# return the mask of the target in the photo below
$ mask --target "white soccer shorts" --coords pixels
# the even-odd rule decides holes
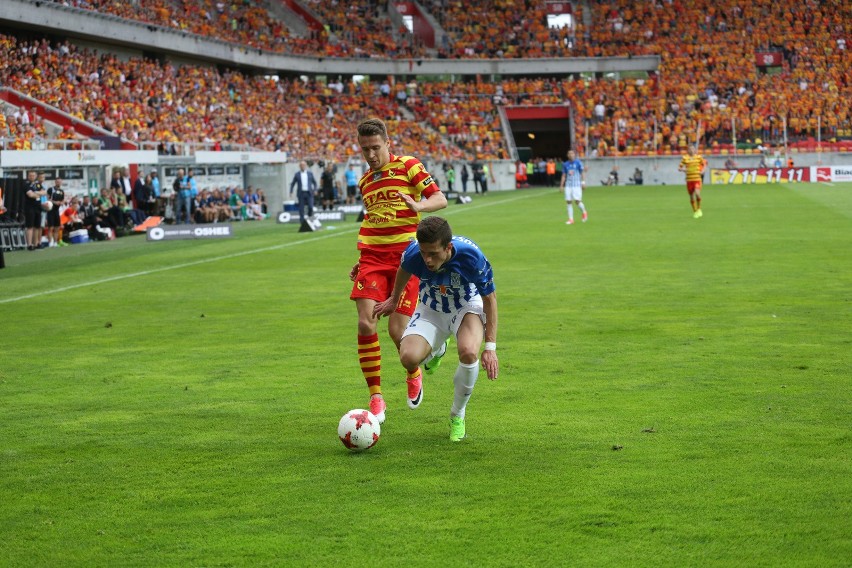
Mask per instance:
[[[402,335],[403,338],[409,335],[419,335],[425,339],[433,350],[446,341],[448,337],[457,335],[458,330],[465,315],[470,312],[478,315],[484,327],[486,318],[481,297],[477,295],[458,311],[450,313],[437,312],[421,303],[419,303],[407,326]]]
[[[583,190],[582,185],[570,186],[566,184],[564,190],[565,200],[568,201],[573,200],[577,201],[581,201],[582,199]]]

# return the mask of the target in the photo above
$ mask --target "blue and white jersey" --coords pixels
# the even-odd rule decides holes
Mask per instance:
[[[578,159],[574,159],[576,160],[563,162],[563,172],[565,176],[565,188],[570,189],[580,189],[582,186],[582,173],[584,170],[583,163]]]
[[[495,291],[492,268],[489,262],[477,245],[465,237],[452,236],[453,253],[449,260],[436,272],[429,271],[421,255],[419,244],[415,241],[410,244],[404,252],[401,265],[404,270],[420,278],[419,299],[422,304],[438,312],[451,313],[463,308],[473,297],[489,295]]]

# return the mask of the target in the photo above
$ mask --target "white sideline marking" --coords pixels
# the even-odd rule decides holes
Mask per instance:
[[[238,252],[165,267],[115,276],[95,281],[86,282],[12,298],[0,300],[0,304],[18,301],[66,291],[88,286],[93,286],[135,277],[144,276],[166,271],[184,268],[238,257],[257,253],[270,251],[289,247],[333,237],[351,231],[342,231],[338,233],[331,233],[313,238],[251,250]]]
[[[154,269],[120,275],[93,281],[76,284],[54,289],[6,299],[0,299],[0,305],[76,289],[91,286],[173,270],[234,258],[247,255],[276,250],[313,242],[355,232],[361,227],[358,226],[302,240],[245,251]],[[448,215],[453,213],[507,203],[534,196],[543,195],[549,195],[546,193],[531,193],[497,202],[485,203],[471,206],[464,209],[448,210],[443,214]]]

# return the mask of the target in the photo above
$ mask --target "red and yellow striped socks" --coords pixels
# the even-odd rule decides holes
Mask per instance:
[[[381,394],[381,349],[377,333],[369,336],[364,336],[358,335],[358,345],[359,363],[371,396],[375,394]]]

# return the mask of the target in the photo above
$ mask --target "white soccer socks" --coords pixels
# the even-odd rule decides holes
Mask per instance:
[[[453,379],[454,385],[454,397],[450,415],[464,419],[466,406],[469,400],[478,377],[479,371],[479,359],[471,364],[467,364],[459,363]]]

